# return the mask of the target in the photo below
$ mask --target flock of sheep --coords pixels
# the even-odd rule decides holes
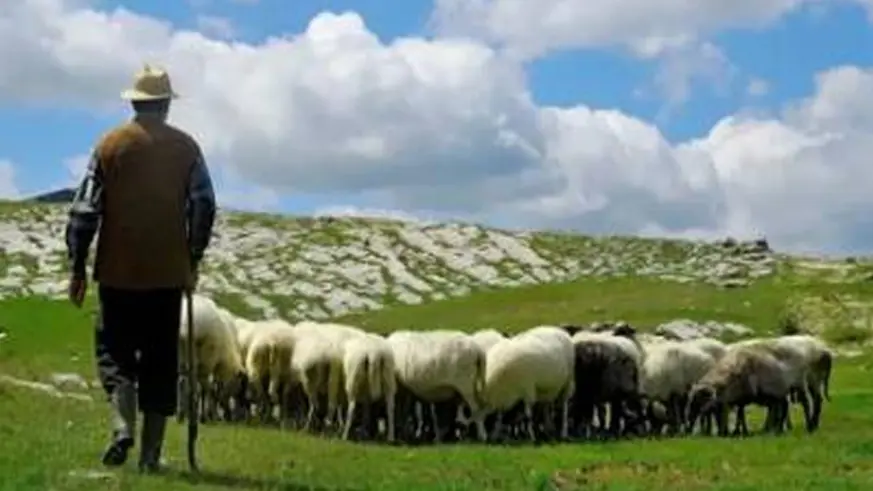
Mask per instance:
[[[593,330],[572,326],[537,326],[509,337],[493,329],[471,333],[456,331],[395,331],[386,337],[346,325],[305,321],[293,325],[278,319],[252,321],[234,315],[204,296],[195,294],[193,308],[197,381],[194,385],[202,421],[258,421],[340,434],[342,438],[375,439],[405,443],[467,439],[484,441],[578,439],[701,432],[728,435],[728,410],[736,408],[735,434],[748,434],[744,408],[752,403],[768,409],[763,431],[781,432],[791,428],[788,406],[797,402],[803,407],[807,431],[818,428],[824,398],[829,400],[828,389],[833,353],[823,341],[807,334],[745,340],[727,345],[708,337],[687,341],[641,339],[625,322]],[[183,306],[180,350],[183,375],[188,362],[184,347],[191,332]],[[184,401],[189,381],[180,381],[180,402]],[[182,402],[178,416],[181,421],[188,416]]]

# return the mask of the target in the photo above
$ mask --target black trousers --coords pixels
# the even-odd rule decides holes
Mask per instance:
[[[178,351],[182,294],[182,289],[128,290],[99,285],[99,310],[96,323],[95,348],[99,379],[107,395],[111,395],[119,385],[133,384],[137,386],[139,410],[144,413],[157,413],[169,416],[175,414],[177,405]]]

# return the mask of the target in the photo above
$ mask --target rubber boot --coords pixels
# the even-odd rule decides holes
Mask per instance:
[[[119,385],[110,397],[110,402],[112,410],[112,440],[104,452],[102,459],[104,465],[114,467],[123,465],[127,460],[128,452],[134,445],[134,437],[136,422],[137,398],[136,388],[132,384]]]
[[[143,420],[141,438],[140,455],[139,468],[141,472],[150,473],[156,473],[162,470],[160,460],[163,441],[165,433],[167,417],[157,413],[144,413]]]

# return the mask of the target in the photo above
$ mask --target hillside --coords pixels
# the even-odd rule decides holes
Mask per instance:
[[[742,286],[773,273],[778,261],[763,242],[714,243],[628,238],[596,238],[552,233],[512,232],[460,224],[427,224],[355,218],[286,218],[230,212],[220,214],[213,245],[203,271],[201,287],[251,315],[322,318],[394,304],[417,304],[492,288],[565,281],[581,277],[646,276],[681,282],[702,282],[730,287]],[[64,206],[55,205],[8,205],[0,209],[0,297],[33,294],[56,297],[64,295]]]
[[[106,472],[96,464],[107,432],[104,396],[93,380],[92,329],[93,297],[82,311],[28,293],[60,297],[63,291],[63,209],[54,205],[0,205],[0,290],[6,298],[0,300],[0,489],[17,491],[121,489],[136,490],[309,489],[332,490],[481,490],[683,489],[780,491],[784,489],[867,490],[873,477],[870,441],[873,437],[873,391],[869,381],[873,290],[870,263],[859,259],[829,261],[790,257],[766,251],[763,243],[710,243],[509,232],[464,225],[430,225],[359,219],[302,219],[228,213],[221,218],[203,285],[230,309],[259,315],[330,316],[375,331],[454,328],[468,331],[497,327],[513,333],[541,323],[583,323],[622,319],[647,332],[687,320],[744,326],[747,334],[766,335],[803,330],[822,334],[839,352],[820,431],[811,437],[797,426],[790,435],[741,439],[681,438],[513,447],[470,445],[395,448],[351,443],[270,429],[217,424],[202,426],[199,449],[205,473],[196,478],[184,473],[185,426],[171,424],[165,454],[173,472],[163,477],[141,477],[127,471]],[[757,428],[763,411],[756,407],[749,412]]]
[[[71,202],[75,194],[76,190],[75,188],[64,188],[42,193],[23,200],[26,202],[47,203],[67,203]]]

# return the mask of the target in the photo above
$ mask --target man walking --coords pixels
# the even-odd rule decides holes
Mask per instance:
[[[98,284],[99,311],[96,323],[95,344],[98,373],[112,407],[112,439],[101,460],[108,466],[122,466],[134,441],[137,406],[143,415],[140,442],[139,470],[150,472],[158,471],[167,418],[175,413],[177,402],[178,354],[181,304],[184,290],[196,288],[198,266],[210,241],[215,215],[215,198],[210,175],[198,144],[190,135],[166,123],[171,100],[176,98],[167,72],[147,65],[136,76],[134,87],[122,93],[122,98],[131,101],[135,115],[131,120],[106,133],[94,150],[87,171],[71,207],[65,236],[72,267],[68,296],[74,305],[81,308],[87,289],[86,264],[90,245],[99,228],[93,278]]]

